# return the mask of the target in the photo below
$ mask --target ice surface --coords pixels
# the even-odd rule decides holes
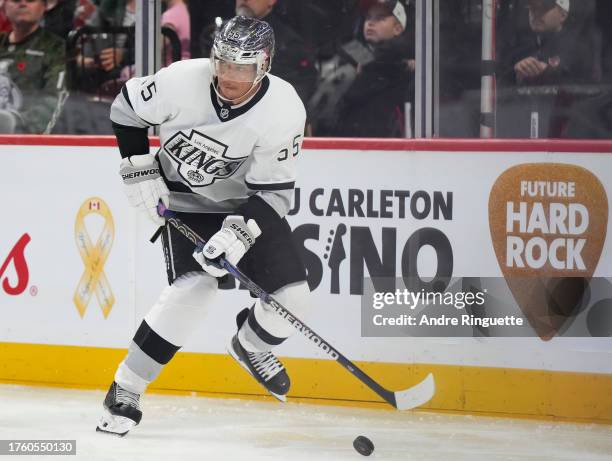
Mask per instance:
[[[143,422],[124,438],[96,433],[95,426],[101,411],[104,392],[52,388],[0,385],[0,439],[77,439],[77,460],[153,460],[203,461],[238,460],[252,461],[259,460],[315,461],[364,459],[351,446],[356,435],[365,435],[373,441],[376,450],[369,459],[388,460],[460,461],[521,460],[612,460],[612,426],[576,424],[388,410],[370,409],[228,399],[212,399],[203,397],[147,394],[143,397]],[[43,456],[19,456],[19,460],[42,460]]]

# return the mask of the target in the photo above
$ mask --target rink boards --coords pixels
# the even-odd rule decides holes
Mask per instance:
[[[550,249],[554,237],[580,247],[565,258],[550,257],[544,268],[532,267],[534,276],[551,264],[564,264],[562,274],[612,278],[609,205],[612,194],[612,143],[536,142],[306,140],[302,154],[294,206],[289,220],[304,254],[316,307],[307,320],[312,328],[388,388],[406,388],[432,371],[437,381],[437,396],[424,408],[612,422],[612,339],[604,337],[523,338],[417,337],[363,337],[361,310],[365,276],[431,276],[446,269],[452,277],[503,277],[511,272],[500,246],[511,237],[498,216],[508,202],[528,201],[531,208],[540,193],[570,196],[553,202],[574,204],[576,220],[558,218],[556,229],[549,224],[548,234],[532,231],[520,260],[537,267],[539,254],[527,254],[531,239],[544,236]],[[121,189],[116,148],[111,138],[32,137],[20,139],[9,137],[0,140],[1,193],[4,198],[0,245],[0,380],[102,388],[107,386],[138,324],[166,283],[161,247],[147,243],[155,228],[129,210]],[[208,393],[262,395],[261,389],[225,355],[225,345],[235,329],[234,313],[251,302],[245,290],[222,290],[199,330],[150,388]],[[279,348],[292,377],[291,397],[357,405],[376,404],[380,399],[298,334]],[[549,189],[538,190],[538,180],[549,184]],[[517,215],[514,224],[519,227],[522,218]],[[588,226],[581,220],[588,213]]]

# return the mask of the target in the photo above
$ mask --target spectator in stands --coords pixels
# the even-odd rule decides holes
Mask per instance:
[[[371,58],[358,60],[357,76],[340,100],[335,127],[330,135],[354,137],[404,137],[404,104],[413,99],[411,88],[414,80],[414,49],[405,31],[407,23],[406,7],[403,2],[396,0],[378,0],[368,8],[363,26],[363,34],[366,45],[371,53]]]
[[[612,84],[612,3],[608,0],[599,0],[596,4],[594,19],[596,29],[599,34],[598,40],[594,42],[593,50],[601,57],[601,79],[602,85],[590,96],[576,104],[569,119],[566,132],[567,137],[574,139],[612,139],[612,92],[610,84]]]
[[[235,0],[235,14],[258,18],[267,22],[272,26],[275,36],[275,56],[272,63],[271,73],[278,76],[291,83],[295,88],[305,105],[315,90],[317,78],[317,71],[314,65],[314,55],[303,39],[287,22],[286,18],[282,17],[276,8],[277,0]],[[212,43],[213,34],[218,26],[213,24],[205,27],[200,38],[200,45],[205,57],[209,56]]]
[[[269,23],[273,28],[275,35],[275,55],[272,65],[271,73],[280,77],[292,84],[300,97],[305,104],[313,94],[317,79],[317,72],[314,66],[314,57],[299,34],[287,24],[286,20],[279,15],[276,9],[277,0],[236,0],[236,14],[260,19]]]
[[[70,31],[74,29],[74,19],[77,6],[77,0],[47,0],[46,10],[44,16],[44,25],[45,29],[56,34],[66,40]]]
[[[163,0],[163,3],[167,8],[162,15],[161,20],[161,26],[169,28],[175,31],[180,41],[181,49],[181,59],[190,59],[191,55],[191,38],[190,17],[187,5],[184,0]],[[172,54],[169,50],[170,46],[169,41],[165,39],[165,65],[172,63]]]
[[[503,137],[567,137],[567,120],[572,118],[575,107],[589,95],[589,84],[597,83],[601,78],[601,67],[593,42],[594,22],[594,2],[590,0],[526,0],[527,9],[523,16],[517,16],[515,23],[500,28],[500,47],[498,51],[500,66],[498,73],[497,135]]]
[[[73,24],[75,29],[86,25],[91,23],[92,19],[97,15],[97,7],[93,0],[78,0],[75,12],[74,13]]]
[[[91,19],[97,13],[97,8],[91,0],[47,0],[46,10],[44,15],[43,22],[45,29],[56,34],[66,40],[68,39],[68,35],[71,31],[90,23]]]
[[[576,5],[570,5],[570,0],[528,0],[530,34],[517,34],[517,42],[510,42],[509,65],[503,77],[510,78],[520,85],[553,85],[573,83],[584,83],[592,80],[593,70],[593,56],[585,45],[587,41],[577,33],[580,29],[576,23],[571,28],[569,18]]]
[[[97,18],[92,25],[100,27],[116,26],[117,27],[129,27],[134,26],[135,22],[136,8],[136,0],[101,0],[99,5]],[[134,57],[127,50],[134,47],[133,43],[127,44],[127,35],[118,35],[114,41],[113,46],[108,46],[102,49],[99,54],[99,67],[105,71],[108,72],[133,63]]]
[[[99,30],[95,33],[83,35],[76,44],[76,56],[72,55],[71,60],[70,84],[72,88],[112,99],[116,96],[124,81],[133,76],[133,66],[135,59],[134,29],[136,9],[136,0],[102,0],[94,13],[89,15],[87,24]]]
[[[12,26],[12,32],[0,34],[0,131],[5,133],[9,132],[26,133],[49,133],[54,125],[64,100],[65,48],[64,41],[59,37],[49,32],[39,25],[45,11],[45,0],[5,0],[4,11]]]

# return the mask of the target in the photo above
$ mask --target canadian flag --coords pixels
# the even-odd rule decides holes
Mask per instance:
[[[100,210],[100,202],[98,201],[90,201],[89,204],[89,209],[92,210]]]

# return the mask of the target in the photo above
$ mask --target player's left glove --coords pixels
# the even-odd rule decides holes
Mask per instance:
[[[225,218],[221,229],[211,237],[203,248],[194,252],[193,256],[206,272],[215,277],[221,277],[227,274],[226,270],[210,263],[222,255],[230,263],[235,266],[249,249],[254,245],[255,239],[261,235],[261,231],[255,220],[251,219],[245,222],[244,217],[236,215],[232,215]]]

